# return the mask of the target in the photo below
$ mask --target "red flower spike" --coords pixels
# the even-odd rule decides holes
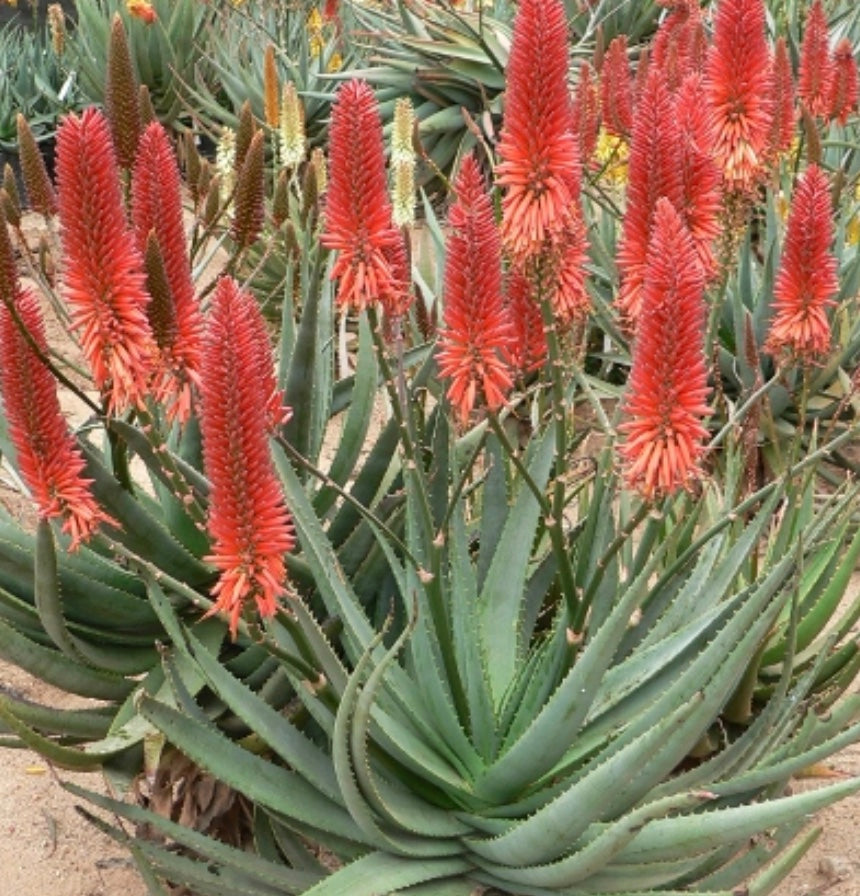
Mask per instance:
[[[493,411],[504,404],[506,394],[512,385],[507,356],[512,334],[502,295],[501,245],[491,203],[476,159],[470,154],[464,160],[454,184],[456,200],[447,217],[452,232],[448,239],[444,284],[444,317],[437,354],[440,376],[450,380],[447,394],[460,420],[465,423],[480,399]]]
[[[512,366],[523,376],[541,369],[546,362],[548,351],[541,310],[534,292],[532,280],[516,267],[509,272],[506,287],[505,301],[511,324],[513,338],[509,348],[509,352]]]
[[[555,275],[555,288],[550,299],[555,317],[562,325],[586,317],[591,308],[591,301],[585,286],[586,276],[585,264],[588,246],[585,223],[580,209],[575,205],[561,244],[559,262]]]
[[[776,156],[790,149],[795,133],[796,120],[794,79],[787,44],[784,37],[779,37],[775,43],[772,64],[773,106],[769,142],[769,155]]]
[[[679,210],[693,240],[705,279],[709,280],[716,272],[717,265],[712,249],[721,229],[720,218],[722,208],[721,173],[709,151],[713,143],[714,123],[713,112],[707,101],[702,77],[694,73],[686,78],[679,89],[676,98],[676,116],[682,136],[680,159],[683,198]]]
[[[761,175],[768,144],[772,114],[772,79],[770,56],[765,33],[765,16],[763,0],[721,0],[716,12],[713,39],[707,62],[708,93],[716,115],[716,141],[713,148],[713,154],[723,174],[725,188],[731,192],[748,192],[753,189]]]
[[[567,85],[568,61],[568,32],[563,0],[522,0],[517,11],[508,66],[503,127],[498,148],[500,163],[496,169],[496,183],[504,189],[501,232],[504,248],[521,264],[544,254],[557,251],[568,226],[572,205],[579,198],[581,171],[577,136],[574,131],[571,103]]]
[[[199,384],[203,320],[193,284],[183,220],[179,168],[165,129],[157,122],[152,122],[141,135],[132,178],[132,217],[138,249],[144,256],[150,234],[154,234],[164,265],[169,295],[159,324],[150,312],[150,323],[159,353],[153,390],[158,400],[166,403],[169,418],[185,422],[190,415],[192,384]]]
[[[3,303],[0,307],[0,385],[10,437],[16,452],[19,470],[37,505],[40,517],[62,519],[62,529],[71,537],[70,550],[74,551],[95,532],[101,522],[117,523],[99,508],[90,489],[91,481],[84,477],[85,461],[64,419],[58,399],[55,380],[19,327],[8,307]],[[48,352],[44,326],[37,297],[28,289],[17,294],[15,305],[18,316],[35,344],[43,354]]]
[[[128,227],[122,201],[118,170],[108,123],[100,111],[90,107],[79,116],[67,116],[57,133],[57,172],[60,225],[65,260],[64,293],[70,307],[72,324],[80,333],[81,347],[90,367],[96,387],[106,395],[109,411],[117,412],[140,403],[147,389],[154,358],[154,344],[147,314],[148,297],[140,254],[133,233]]]
[[[833,57],[833,75],[829,100],[829,116],[844,126],[849,116],[858,108],[858,70],[851,43],[848,38],[844,38],[839,41],[834,50]]]
[[[633,117],[633,87],[627,52],[627,38],[623,34],[614,38],[607,48],[600,75],[602,116],[603,126],[610,135],[629,137],[632,131]]]
[[[248,328],[255,350],[255,364],[261,385],[258,395],[265,397],[265,408],[267,428],[270,433],[276,433],[279,428],[289,422],[292,416],[292,410],[286,403],[284,391],[278,387],[269,334],[262,314],[258,312],[249,315]]]
[[[254,600],[261,617],[272,617],[288,587],[284,555],[294,548],[295,538],[290,515],[285,505],[281,485],[274,470],[268,444],[266,404],[260,400],[267,390],[258,335],[263,324],[255,299],[230,277],[222,277],[214,290],[204,338],[200,416],[205,472],[211,484],[208,513],[208,529],[213,542],[212,553],[206,559],[221,572],[211,594],[217,599],[207,616],[222,611],[228,615],[231,635],[236,636],[239,619],[248,600]]]
[[[386,180],[382,128],[377,104],[372,90],[366,82],[351,79],[339,88],[332,111],[329,142],[330,172],[325,207],[325,231],[321,237],[323,246],[339,251],[330,277],[338,281],[337,300],[339,305],[360,311],[378,301],[386,307],[399,304],[406,286],[392,263],[392,251],[396,252],[403,237],[393,224]]]
[[[833,62],[829,49],[827,17],[821,0],[815,0],[808,11],[801,45],[798,78],[798,94],[802,103],[812,116],[825,117],[829,114],[831,85],[834,73]]]
[[[797,183],[791,202],[784,247],[774,285],[774,313],[766,342],[767,351],[773,355],[789,351],[805,363],[829,351],[831,337],[827,309],[835,303],[833,298],[839,290],[836,261],[830,250],[833,235],[832,212],[828,179],[820,168],[814,164],[809,166]]]
[[[598,85],[594,70],[587,61],[583,61],[580,66],[578,78],[574,94],[572,131],[579,139],[579,155],[581,160],[586,161],[590,160],[596,149],[599,128],[600,104]]]
[[[631,325],[636,323],[642,300],[642,286],[652,229],[653,212],[659,197],[667,197],[677,209],[682,207],[683,197],[681,173],[677,157],[681,139],[674,100],[659,70],[652,67],[635,111],[633,135],[629,153],[627,204],[616,258],[622,276],[616,303],[621,313]]]
[[[679,214],[668,199],[661,197],[656,206],[653,237],[649,245],[647,269],[645,274],[643,307],[633,348],[633,360],[623,411],[626,420],[618,427],[626,436],[619,450],[625,464],[625,480],[649,500],[687,487],[702,474],[699,465],[707,432],[702,419],[711,411],[707,405],[708,377],[703,348],[705,309],[703,297],[704,285],[693,242]]]
[[[696,2],[683,2],[675,4],[665,4],[672,7],[671,11],[658,29],[654,39],[651,58],[655,66],[661,70],[671,91],[676,90],[687,76],[694,73],[702,72],[707,54],[707,42],[700,8]]]

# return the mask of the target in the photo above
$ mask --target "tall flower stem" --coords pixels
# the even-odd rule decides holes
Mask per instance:
[[[552,500],[552,514],[553,526],[560,529],[562,525],[565,500],[564,491],[564,479],[567,468],[567,420],[563,374],[564,365],[556,321],[550,297],[545,287],[545,276],[542,264],[538,266],[536,277],[536,291],[540,305],[546,338],[548,357],[547,361],[550,378],[551,415],[555,425],[555,465]]]
[[[562,516],[555,510],[529,473],[518,453],[510,441],[496,413],[488,411],[487,417],[490,427],[498,439],[503,449],[512,462],[522,480],[535,497],[544,514],[547,530],[558,565],[558,573],[563,597],[570,622],[585,619],[582,605],[578,597],[570,555],[564,534]],[[554,485],[558,486],[560,481],[557,477]],[[558,422],[554,421],[557,430]]]
[[[404,456],[404,476],[411,480],[418,496],[418,517],[424,536],[423,540],[429,553],[429,569],[425,568],[418,557],[417,571],[424,584],[424,589],[446,676],[451,688],[453,701],[459,717],[464,723],[468,718],[468,702],[454,650],[455,642],[443,592],[442,557],[445,541],[443,529],[437,532],[433,521],[426,481],[422,467],[423,461],[416,450],[413,431],[405,408],[401,405],[396,376],[388,360],[388,354],[375,308],[368,306],[367,313],[381,371],[388,392],[393,414],[398,424]]]
[[[587,611],[602,580],[602,573],[608,566],[613,557],[628,543],[632,534],[653,509],[653,503],[649,501],[643,501],[617,534],[596,564],[596,574],[592,578],[591,583],[579,603],[578,612],[571,618],[571,626],[576,634],[580,634],[585,626]]]

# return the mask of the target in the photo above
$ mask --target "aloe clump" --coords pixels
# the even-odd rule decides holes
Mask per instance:
[[[176,161],[162,125],[147,121],[120,174],[109,122],[95,109],[64,123],[58,146],[59,290],[25,244],[24,256],[81,351],[76,365],[51,352],[33,291],[21,284],[6,227],[0,233],[2,453],[39,508],[33,532],[6,518],[0,527],[0,653],[46,679],[103,702],[95,711],[61,713],[0,696],[5,740],[36,749],[61,766],[104,769],[124,800],[66,785],[98,810],[82,813],[128,848],[152,893],[341,896],[506,894],[510,896],[771,893],[816,836],[804,830],[809,814],[860,789],[855,778],[791,794],[790,778],[860,738],[860,696],[846,694],[860,663],[851,631],[860,603],[843,599],[860,553],[853,481],[821,482],[828,460],[857,438],[857,422],[842,405],[826,432],[797,425],[780,464],[759,481],[750,475],[749,434],[762,401],[778,397],[783,373],[809,381],[811,357],[777,356],[781,375],[745,384],[739,398],[717,388],[719,306],[707,304],[704,252],[688,225],[679,190],[634,195],[623,257],[627,309],[600,297],[616,280],[612,207],[582,202],[582,169],[571,127],[566,9],[561,0],[521,0],[504,71],[505,115],[498,143],[456,162],[444,225],[425,195],[421,239],[395,222],[386,169],[383,120],[372,86],[351,78],[333,94],[327,165],[297,157],[281,172],[267,169],[287,143],[244,104],[229,160],[214,174],[185,143],[196,223],[187,246]],[[206,813],[183,812],[166,793],[179,785],[217,794]],[[77,393],[89,417],[72,430],[56,396],[56,382]],[[611,344],[599,365],[589,353],[591,302]],[[654,109],[675,102],[657,73],[642,88]],[[618,388],[614,344],[633,344],[629,381]],[[225,267],[205,286],[194,275],[222,249]],[[830,326],[829,293],[816,305],[818,331]],[[722,181],[701,180],[710,207]],[[410,166],[410,141],[399,133],[397,150]],[[633,145],[630,166],[650,175]],[[438,21],[471,22],[451,8]],[[281,77],[270,51],[269,85]]]

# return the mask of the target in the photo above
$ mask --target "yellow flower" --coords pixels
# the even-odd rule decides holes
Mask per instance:
[[[627,183],[629,146],[625,138],[610,134],[602,127],[598,136],[595,152],[595,160],[602,179],[611,184],[621,186]]]
[[[293,82],[286,82],[283,87],[280,114],[280,140],[281,162],[284,166],[291,169],[295,168],[304,160],[306,151],[306,137],[304,123],[304,110]]]

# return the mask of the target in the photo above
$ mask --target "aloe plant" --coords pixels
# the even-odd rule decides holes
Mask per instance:
[[[156,18],[150,23],[137,20],[124,3],[113,0],[87,0],[76,5],[77,21],[68,36],[68,52],[80,88],[90,103],[104,102],[112,20],[115,15],[121,15],[126,31],[132,35],[133,63],[138,80],[146,86],[158,118],[165,124],[179,126],[182,119],[189,115],[186,98],[189,87],[205,68],[202,39],[207,24],[216,16],[215,8],[188,0],[173,4],[156,0],[152,5]]]
[[[496,200],[510,234],[510,192],[484,187],[477,160],[457,187],[447,228],[424,202],[431,259],[402,260],[399,230],[387,221],[382,130],[366,83],[344,93],[351,116],[332,123],[331,184],[323,224],[315,191],[290,183],[286,214],[264,225],[262,143],[249,112],[237,138],[256,175],[208,208],[196,170],[195,213],[203,219],[186,251],[179,209],[160,192],[172,163],[156,124],[143,133],[126,193],[116,167],[79,165],[94,155],[111,161],[111,136],[95,109],[67,124],[79,168],[64,155],[58,187],[71,312],[106,295],[137,324],[111,318],[132,363],[103,369],[114,358],[83,326],[86,372],[51,354],[36,322],[38,305],[19,283],[5,225],[0,234],[1,341],[8,355],[0,446],[6,464],[36,496],[41,516],[31,534],[5,519],[0,540],[0,653],[45,679],[104,702],[100,709],[65,713],[0,696],[5,741],[31,746],[61,766],[105,769],[127,801],[66,785],[101,812],[83,812],[127,847],[154,895],[179,885],[198,893],[468,896],[476,891],[516,895],[770,892],[815,838],[803,829],[810,813],[860,788],[855,778],[786,796],[789,778],[860,737],[860,699],[846,694],[860,663],[850,632],[860,607],[841,602],[860,553],[854,483],[820,494],[817,473],[858,434],[847,414],[829,431],[796,435],[778,475],[750,484],[743,430],[757,397],[776,394],[777,382],[752,387],[708,432],[703,425],[666,462],[685,467],[674,484],[644,490],[630,471],[630,404],[596,374],[616,371],[614,354],[581,358],[553,309],[551,250],[574,233],[572,217],[524,263],[509,250],[505,273],[533,279],[548,360],[491,401],[470,360],[507,361],[462,337],[462,390],[450,389],[438,348],[423,343],[420,314],[401,308],[412,294],[481,316],[485,285],[502,280],[502,243],[492,211]],[[224,279],[200,288],[204,362],[181,361],[181,305],[168,303],[215,243],[233,241]],[[89,514],[69,520],[71,502],[55,504],[25,459],[61,449],[82,469],[71,494]],[[60,417],[50,376],[79,393],[91,415],[67,440],[22,439],[21,431]],[[217,791],[240,818],[179,819],[164,787],[180,780]],[[590,211],[595,293],[613,284],[614,214],[608,202]],[[230,273],[257,276],[276,253],[279,314],[275,363],[259,308],[276,290],[244,291]],[[165,396],[164,369],[146,370],[139,340],[149,327],[174,376],[189,370],[186,405]],[[678,252],[696,252],[668,198],[660,197],[659,236],[679,234]],[[663,257],[649,258],[645,276],[662,313]],[[597,317],[620,346],[624,334],[606,295]],[[386,284],[387,321],[363,291],[369,281]],[[85,187],[103,203],[97,217],[74,212]],[[706,377],[704,337],[685,346]],[[251,506],[265,519],[246,514],[232,545],[223,530]],[[104,290],[74,290],[84,268]],[[42,276],[61,323],[70,311]],[[686,397],[684,410],[703,418],[703,400]],[[465,326],[447,315],[440,340]],[[700,299],[685,280],[684,313]],[[141,231],[122,242],[128,220]],[[524,3],[537,16],[549,5]]]

